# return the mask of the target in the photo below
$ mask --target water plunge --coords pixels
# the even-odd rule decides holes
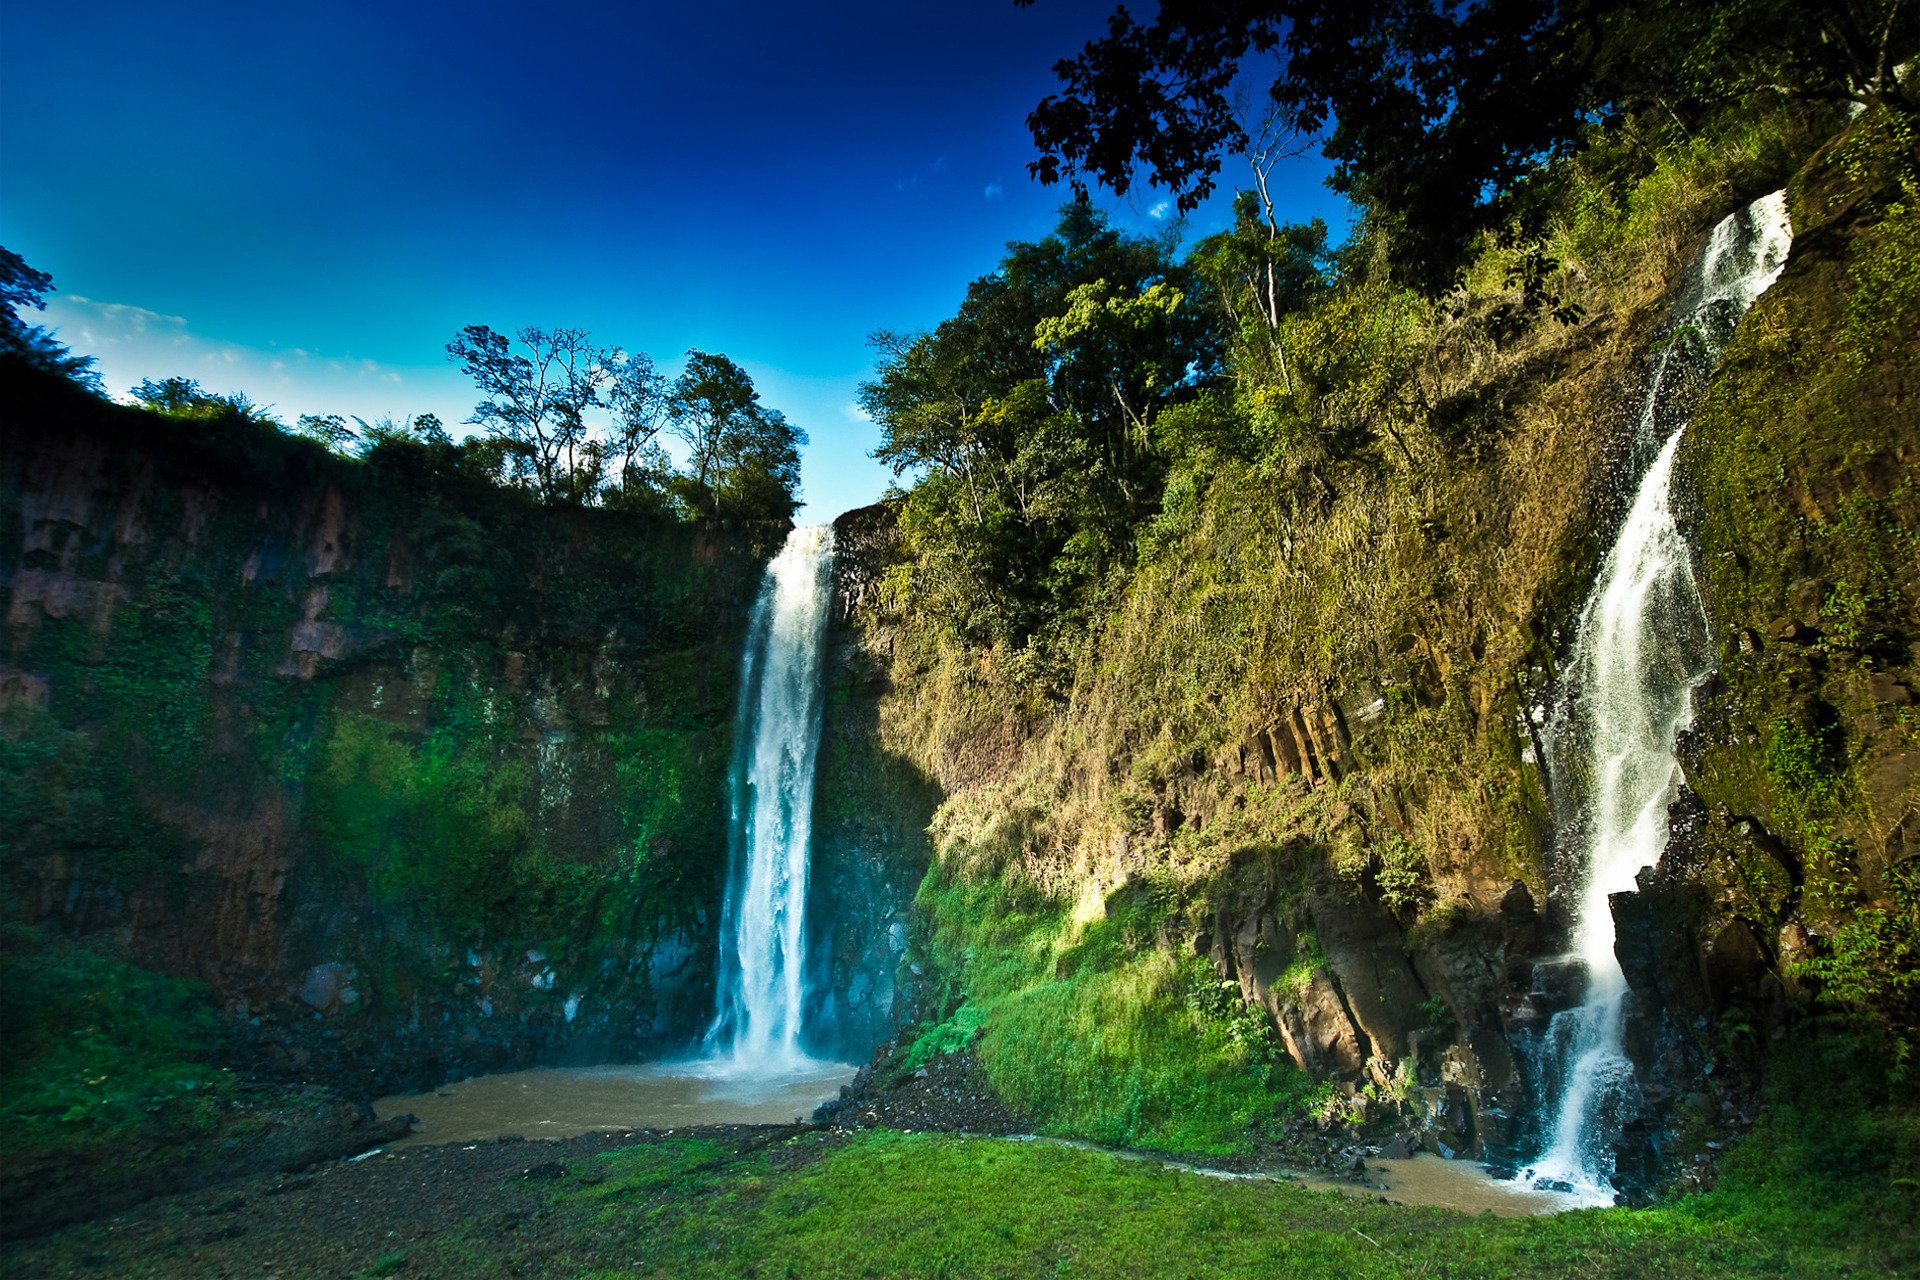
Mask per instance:
[[[1679,300],[1676,323],[1655,364],[1640,410],[1633,460],[1657,447],[1580,616],[1567,674],[1545,740],[1556,811],[1556,841],[1568,864],[1582,869],[1571,957],[1586,970],[1583,1003],[1554,1015],[1534,1057],[1543,1149],[1523,1176],[1596,1203],[1613,1203],[1614,1145],[1641,1105],[1639,1086],[1623,1046],[1627,985],[1616,955],[1610,895],[1634,889],[1638,871],[1659,861],[1668,837],[1668,810],[1680,784],[1675,737],[1690,724],[1692,693],[1713,667],[1706,612],[1691,572],[1689,549],[1673,519],[1669,494],[1673,463],[1697,391],[1717,362],[1736,323],[1782,271],[1792,237],[1783,193],[1773,193],[1719,223]]]
[[[779,554],[769,563],[750,621],[735,722],[728,879],[722,918],[716,1013],[705,1040],[714,1065],[741,1075],[774,1076],[805,1072],[813,1064],[803,1048],[807,897],[815,773],[822,714],[822,657],[832,585],[833,533],[827,525],[794,528]]]

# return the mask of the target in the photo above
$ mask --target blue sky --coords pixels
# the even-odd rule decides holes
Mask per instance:
[[[1056,84],[1049,67],[1101,30],[1111,0],[826,5],[260,4],[0,5],[0,44],[8,49],[9,107],[0,123],[0,242],[56,278],[45,320],[76,350],[95,355],[113,393],[149,376],[187,375],[215,391],[242,390],[289,422],[301,412],[466,418],[475,396],[442,350],[462,324],[577,326],[676,369],[687,348],[726,352],[751,373],[765,400],[807,430],[803,518],[822,519],[877,498],[891,477],[868,456],[879,435],[853,404],[858,383],[872,372],[871,331],[927,328],[954,311],[969,280],[992,269],[1007,241],[1044,235],[1065,192],[1030,182],[1025,113]],[[1346,224],[1344,207],[1320,185],[1324,164],[1303,159],[1281,175],[1285,214]],[[1122,226],[1159,228],[1159,194],[1144,191],[1126,204],[1101,197]],[[1224,198],[1189,219],[1195,236],[1224,220]]]

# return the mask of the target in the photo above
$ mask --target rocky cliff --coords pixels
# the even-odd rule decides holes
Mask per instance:
[[[911,610],[913,560],[906,540],[876,540],[856,598],[869,661],[885,671],[875,733],[940,788],[933,873],[922,892],[914,958],[936,974],[922,1013],[938,1022],[960,988],[985,1012],[980,1052],[997,1087],[1057,1128],[1122,1141],[1171,1143],[1199,1079],[1222,1097],[1268,1060],[1315,1080],[1319,1114],[1444,1153],[1514,1160],[1541,1099],[1527,1050],[1552,1014],[1579,1001],[1585,975],[1563,960],[1573,873],[1556,857],[1534,708],[1549,701],[1576,611],[1627,495],[1615,477],[1676,283],[1715,220],[1788,177],[1797,237],[1786,273],[1743,326],[1704,396],[1679,467],[1722,668],[1701,701],[1668,858],[1614,905],[1632,995],[1629,1040],[1649,1102],[1621,1150],[1622,1183],[1637,1192],[1672,1181],[1750,1120],[1766,1051],[1819,1006],[1910,1030],[1915,790],[1912,754],[1916,580],[1911,340],[1897,316],[1912,302],[1913,140],[1859,125],[1822,150],[1695,147],[1607,205],[1594,196],[1554,242],[1582,324],[1500,330],[1511,303],[1491,265],[1445,306],[1397,321],[1392,345],[1372,355],[1403,391],[1361,406],[1378,451],[1273,477],[1218,459],[1208,474],[1175,478],[1135,567],[1090,635],[1067,694],[1053,702],[1021,678],[1019,654],[969,649]],[[1139,1024],[1192,1046],[1160,1072],[1115,1049]],[[1215,1003],[1213,983],[1229,984],[1237,1009]]]
[[[108,938],[138,964],[207,982],[267,1068],[344,1083],[362,1097],[488,1067],[575,1055],[631,1055],[685,1036],[710,1009],[710,968],[725,847],[725,773],[739,640],[770,530],[674,525],[603,511],[547,511],[452,471],[427,449],[397,443],[353,463],[244,420],[178,421],[98,402],[25,371],[8,370],[0,458],[0,576],[6,600],[0,655],[4,872],[18,917],[68,933]]]

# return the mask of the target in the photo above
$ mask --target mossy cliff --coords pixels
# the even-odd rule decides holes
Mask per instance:
[[[362,1097],[471,1070],[570,1054],[628,1054],[690,1032],[706,1012],[725,853],[726,767],[740,640],[762,561],[779,529],[676,524],[604,511],[548,509],[436,467],[427,450],[394,443],[355,463],[242,419],[184,422],[107,404],[9,368],[0,460],[0,569],[9,585],[0,660],[0,853],[16,920],[51,931],[97,938],[134,963],[207,984],[261,1066],[343,1084]]]
[[[1690,484],[1699,575],[1720,646],[1720,666],[1685,756],[1698,807],[1686,816],[1666,862],[1632,905],[1642,929],[1685,928],[1697,945],[1697,969],[1647,962],[1642,978],[1688,1016],[1735,1005],[1751,1034],[1779,1034],[1784,992],[1813,987],[1860,1022],[1888,1033],[1903,1059],[1920,1031],[1920,544],[1920,372],[1911,331],[1920,291],[1920,144],[1910,120],[1870,117],[1820,150],[1788,189],[1797,247],[1780,282],[1743,325],[1691,427],[1680,462]]]
[[[1895,317],[1911,307],[1912,144],[1869,118],[1824,147],[1832,120],[1744,120],[1651,152],[1627,130],[1556,179],[1552,287],[1582,322],[1526,321],[1511,251],[1490,244],[1460,292],[1433,305],[1362,271],[1267,342],[1237,347],[1222,446],[1191,445],[1173,460],[1163,505],[1079,646],[1064,689],[1034,681],[1035,651],[970,646],[920,610],[913,528],[875,559],[861,624],[888,682],[875,716],[879,743],[939,785],[934,865],[920,893],[914,961],[929,971],[925,1016],[966,1020],[996,1086],[1059,1131],[1186,1149],[1242,1146],[1285,1131],[1302,1104],[1335,1121],[1370,1120],[1439,1151],[1512,1156],[1535,1100],[1519,1045],[1578,992],[1577,976],[1546,962],[1564,948],[1570,869],[1556,865],[1533,711],[1549,699],[1578,608],[1632,486],[1621,478],[1636,403],[1680,280],[1716,220],[1791,179],[1797,238],[1787,273],[1744,326],[1708,389],[1681,464],[1724,670],[1701,712],[1689,775],[1720,833],[1676,844],[1690,908],[1657,938],[1637,925],[1654,896],[1616,900],[1616,913],[1649,949],[1628,966],[1640,1015],[1634,1044],[1653,1105],[1622,1168],[1630,1185],[1660,1184],[1747,1121],[1766,1037],[1739,1028],[1799,1025],[1812,989],[1854,982],[1834,911],[1879,932],[1877,992],[1853,1003],[1912,998],[1913,895],[1896,863],[1913,852],[1910,689],[1914,558],[1912,337]],[[1354,254],[1391,252],[1376,236]]]

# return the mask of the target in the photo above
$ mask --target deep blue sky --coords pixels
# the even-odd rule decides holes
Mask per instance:
[[[75,350],[95,355],[113,393],[147,376],[192,375],[213,391],[242,390],[289,421],[302,412],[466,417],[475,398],[442,349],[464,323],[588,327],[598,339],[649,352],[671,373],[689,347],[728,353],[753,375],[765,398],[813,436],[803,462],[807,518],[822,519],[877,497],[890,477],[867,456],[879,437],[852,402],[872,366],[871,331],[927,328],[954,311],[969,280],[994,268],[1006,241],[1044,235],[1065,192],[1031,183],[1025,113],[1056,84],[1049,67],[1100,31],[1112,0],[1045,0],[1023,11],[1007,0],[829,5],[258,4],[0,4],[0,47],[8,48],[8,105],[0,122],[0,240],[57,281],[45,318]],[[1344,207],[1318,184],[1325,166],[1302,160],[1282,180],[1290,215],[1345,223]],[[1159,228],[1158,192],[1121,204],[1102,197],[1122,226]],[[1219,198],[1189,221],[1196,237],[1220,224]]]

